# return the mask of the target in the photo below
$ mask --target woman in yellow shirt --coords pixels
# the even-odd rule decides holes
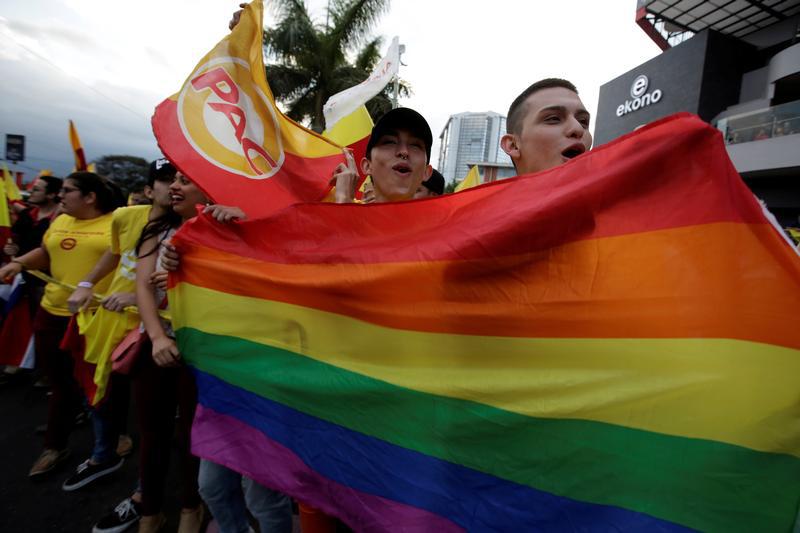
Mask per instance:
[[[49,270],[54,278],[64,283],[78,285],[91,268],[110,246],[111,213],[124,202],[119,188],[107,179],[90,172],[75,172],[65,179],[59,197],[62,213],[51,224],[44,236],[41,246],[0,268],[0,280],[6,281],[26,269]],[[29,476],[38,477],[52,470],[69,455],[67,442],[76,415],[81,408],[83,395],[73,376],[73,363],[71,355],[58,347],[69,323],[71,314],[66,304],[71,291],[53,283],[48,283],[34,322],[35,344],[36,354],[41,360],[51,383],[44,450],[31,469]],[[111,277],[106,277],[95,286],[98,293],[105,292]]]

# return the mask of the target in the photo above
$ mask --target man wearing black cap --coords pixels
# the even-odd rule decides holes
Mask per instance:
[[[367,147],[366,156],[360,163],[362,172],[371,176],[375,195],[375,202],[385,202],[407,200],[413,198],[421,183],[431,177],[432,169],[429,163],[432,144],[432,133],[426,120],[417,112],[408,108],[396,108],[383,115],[374,126]],[[340,164],[334,172],[333,181],[336,185],[336,203],[345,203],[352,202],[358,175],[352,158],[348,157],[348,165]]]
[[[444,176],[435,169],[433,169],[431,176],[420,185],[414,195],[414,199],[433,197],[440,196],[444,193],[445,183]]]

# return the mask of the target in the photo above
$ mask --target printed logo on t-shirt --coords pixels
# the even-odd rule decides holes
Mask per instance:
[[[135,249],[125,251],[121,254],[118,272],[123,277],[129,280],[135,280],[137,259],[137,255]]]
[[[76,239],[72,238],[65,238],[60,241],[60,247],[65,250],[69,250],[73,249],[76,245],[77,243]]]

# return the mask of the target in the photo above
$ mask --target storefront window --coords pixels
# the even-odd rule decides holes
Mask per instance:
[[[756,141],[793,134],[800,134],[800,100],[748,113],[725,118],[717,122],[716,127],[723,132],[727,144],[733,144]]]

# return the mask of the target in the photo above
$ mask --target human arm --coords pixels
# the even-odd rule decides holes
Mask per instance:
[[[204,206],[203,213],[206,214],[210,214],[216,221],[223,223],[228,223],[237,220],[246,220],[246,215],[242,209],[234,206],[226,206],[215,204]]]
[[[152,356],[157,365],[164,367],[169,366],[177,366],[180,356],[177,346],[174,340],[168,337],[162,325],[158,315],[158,306],[149,278],[156,269],[157,253],[152,253],[138,259],[136,270],[136,300],[140,316],[146,331],[152,342]],[[142,249],[151,249],[157,245],[157,237],[154,236],[143,244]]]
[[[89,273],[83,279],[81,283],[93,285],[115,270],[120,260],[120,256],[107,249]],[[89,286],[80,286],[71,294],[67,301],[68,308],[72,314],[88,307],[92,300],[93,294],[93,288]]]
[[[229,22],[229,30],[232,31],[239,22],[243,10],[247,5],[246,3],[242,3],[238,6],[243,9],[238,10],[233,13],[232,18]]]
[[[117,292],[105,297],[100,303],[106,310],[117,312],[123,312],[126,307],[135,306],[136,304],[136,292]]]
[[[5,265],[0,270],[0,281],[7,282],[23,270],[46,270],[49,266],[49,255],[44,247],[38,247],[20,257],[14,259]]]
[[[335,186],[335,203],[351,203],[354,201],[356,189],[359,177],[352,154],[349,150],[345,151],[346,164],[340,163],[334,171],[330,184]]]

